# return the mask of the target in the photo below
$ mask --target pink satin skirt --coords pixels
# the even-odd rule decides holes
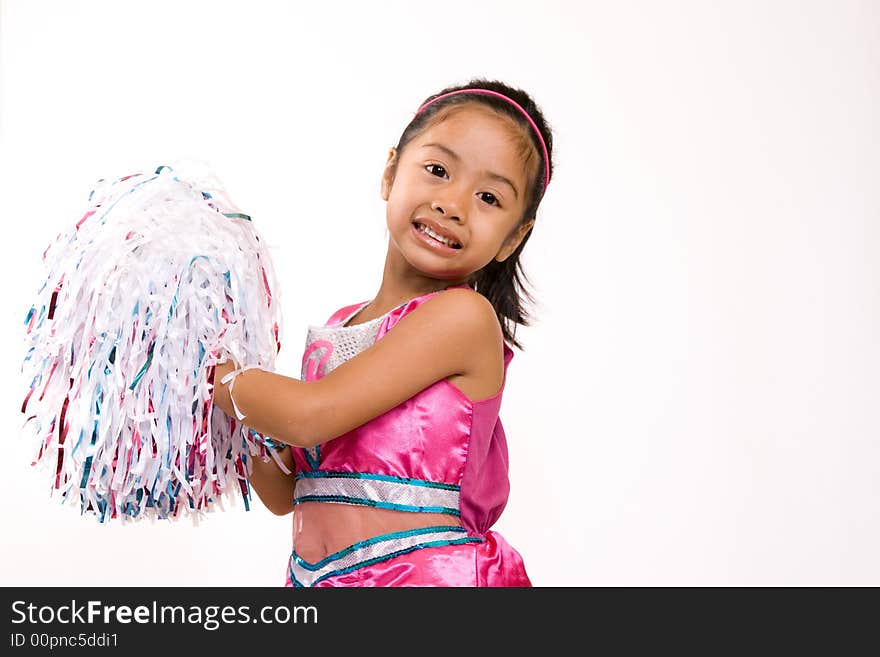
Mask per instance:
[[[487,587],[530,587],[531,583],[526,573],[521,555],[499,534],[490,530],[482,537],[468,535],[464,528],[453,526],[435,526],[380,535],[357,543],[313,563],[304,560],[293,551],[288,566],[286,581],[288,587]]]

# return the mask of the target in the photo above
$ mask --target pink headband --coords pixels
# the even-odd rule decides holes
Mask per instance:
[[[416,112],[416,116],[420,113],[427,107],[437,101],[450,96],[462,93],[475,93],[493,96],[504,100],[515,107],[528,121],[537,136],[543,150],[543,154],[545,169],[545,182],[542,194],[545,192],[549,182],[550,172],[548,151],[545,142],[537,125],[525,109],[512,99],[500,93],[491,90],[483,89],[468,88],[454,91],[441,95],[423,104]]]

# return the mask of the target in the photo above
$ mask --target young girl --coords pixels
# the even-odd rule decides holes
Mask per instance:
[[[552,173],[552,136],[542,114],[528,94],[498,82],[479,79],[428,97],[391,150],[382,179],[381,196],[387,203],[388,247],[381,286],[373,300],[338,308],[323,326],[310,326],[299,380],[258,369],[237,370],[231,360],[216,367],[215,404],[284,448],[280,458],[294,474],[286,475],[272,462],[255,461],[250,481],[262,501],[277,515],[293,512],[293,547],[287,574],[287,586],[531,586],[521,557],[492,527],[505,506],[509,491],[506,437],[498,416],[512,344],[520,349],[510,325],[527,324],[518,292],[520,256]]]

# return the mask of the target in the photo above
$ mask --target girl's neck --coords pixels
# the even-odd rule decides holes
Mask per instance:
[[[442,290],[459,285],[464,285],[464,283],[448,282],[443,282],[444,284],[420,291],[413,289],[409,292],[403,293],[391,293],[386,289],[381,288],[375,298],[367,304],[345,324],[349,326],[356,324],[361,324],[383,316],[395,308],[413,299],[433,292]]]
[[[404,267],[391,258],[390,248],[386,259],[382,282],[378,291],[371,302],[360,311],[354,320],[358,323],[379,317],[411,299],[433,292],[464,284],[467,280],[443,280],[428,277],[415,270],[407,263]]]

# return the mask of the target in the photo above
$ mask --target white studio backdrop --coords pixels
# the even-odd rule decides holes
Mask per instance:
[[[49,496],[49,479],[29,465],[34,449],[21,438],[23,320],[42,278],[39,256],[56,234],[76,220],[94,183],[191,156],[209,163],[272,248],[285,313],[279,371],[297,375],[306,329],[342,305],[370,299],[379,287],[387,238],[379,183],[385,156],[422,100],[443,87],[479,76],[502,79],[533,94],[555,130],[555,174],[523,259],[538,303],[534,325],[518,331],[526,346],[513,360],[501,413],[510,445],[512,494],[497,529],[521,552],[534,585],[879,585],[880,577],[880,270],[880,4],[873,2],[336,2],[83,2],[6,0],[0,6],[0,205],[6,230],[2,335],[4,467],[0,490],[3,524],[1,585],[282,585],[290,544],[290,517],[274,517],[259,504],[211,514],[195,528],[189,521],[104,525]]]

